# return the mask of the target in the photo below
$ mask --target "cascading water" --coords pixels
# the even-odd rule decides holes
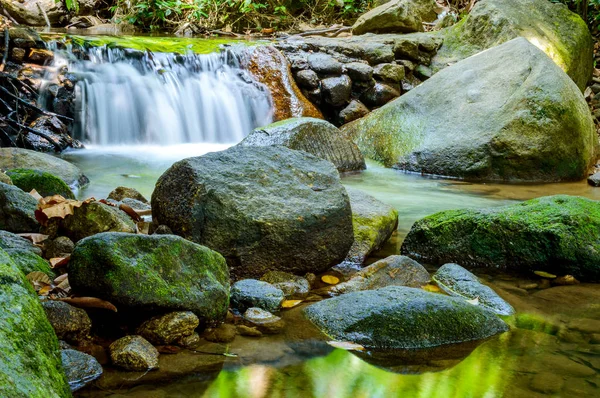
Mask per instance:
[[[235,143],[244,138],[253,128],[270,123],[272,119],[272,110],[270,94],[264,86],[254,81],[248,72],[239,68],[239,55],[230,48],[218,53],[200,55],[191,53],[184,55],[133,51],[116,48],[94,47],[72,51],[71,45],[65,48],[54,43],[56,69],[66,65],[77,78],[76,93],[76,124],[74,130],[74,137],[94,146],[106,146],[139,144],[154,145],[171,145],[189,143]]]

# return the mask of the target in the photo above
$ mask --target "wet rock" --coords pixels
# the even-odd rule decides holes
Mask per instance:
[[[364,159],[355,144],[341,135],[339,130],[329,122],[320,119],[310,118],[293,118],[278,122],[256,129],[245,138],[239,145],[244,146],[263,146],[282,145],[291,149],[304,151],[333,163],[340,172],[362,170],[366,168]]]
[[[476,276],[457,264],[452,263],[448,263],[439,268],[432,278],[443,291],[453,296],[461,297],[467,300],[472,300],[477,299],[480,306],[484,307],[500,315],[511,315],[515,313],[513,308],[488,286],[482,284]]]
[[[141,336],[131,335],[119,339],[112,343],[109,348],[112,362],[115,366],[132,371],[144,371],[158,368],[158,359],[159,353],[156,348]]]
[[[405,71],[402,65],[393,64],[389,63],[380,64],[375,67],[373,73],[374,77],[379,79],[383,81],[394,83],[399,83],[405,76]]]
[[[433,72],[432,69],[426,66],[422,65],[417,65],[417,66],[414,71],[415,76],[423,80],[429,79],[433,76]]]
[[[400,92],[396,89],[386,84],[380,83],[378,82],[371,88],[366,91],[360,96],[360,100],[366,105],[370,107],[378,107],[384,105],[390,101],[400,96]]]
[[[219,343],[228,343],[232,342],[235,338],[237,331],[236,326],[229,324],[222,324],[215,328],[207,329],[204,334],[204,337],[207,341]]]
[[[191,334],[191,335],[180,338],[176,343],[176,345],[186,348],[193,348],[197,347],[200,343],[200,338],[199,333],[195,332]]]
[[[84,238],[105,232],[116,232],[133,233],[137,230],[135,224],[129,215],[118,208],[98,202],[90,202],[74,209],[73,214],[66,217],[61,223],[61,230],[70,238],[76,242]]]
[[[237,333],[242,336],[253,337],[261,337],[263,334],[257,328],[244,325],[238,325],[237,328]]]
[[[343,106],[349,102],[352,90],[352,83],[350,79],[346,74],[339,77],[331,77],[323,79],[321,83],[321,89],[324,100],[327,104],[337,107],[338,106]]]
[[[393,255],[378,261],[364,268],[357,272],[347,281],[331,287],[328,291],[333,294],[343,294],[357,291],[372,290],[390,286],[405,286],[419,288],[428,283],[430,279],[430,275],[424,267],[415,261],[405,256]]]
[[[29,61],[37,64],[44,65],[51,62],[54,58],[54,54],[52,51],[43,49],[30,49],[28,56]]]
[[[304,278],[287,272],[277,271],[270,271],[261,277],[261,281],[267,282],[284,293],[286,299],[293,299],[291,298],[301,299],[306,298],[310,290],[310,286],[308,280]]]
[[[402,33],[416,32],[423,31],[422,21],[434,21],[437,16],[434,10],[436,6],[434,0],[392,0],[380,6],[379,6],[360,16],[352,27],[353,34],[358,35],[370,32],[379,33],[397,32]]]
[[[339,341],[351,341],[372,349],[418,349],[483,339],[508,330],[508,326],[492,312],[457,298],[426,292],[420,289],[405,287],[392,286],[380,289],[349,293],[313,304],[305,309],[306,316],[328,336]]]
[[[580,283],[578,280],[571,275],[565,275],[556,278],[552,280],[552,284],[558,286],[562,286],[575,285]]]
[[[49,259],[52,258],[65,257],[69,255],[73,252],[75,246],[73,242],[69,238],[64,236],[60,236],[52,240],[45,242],[44,252],[45,258]]]
[[[556,375],[551,373],[546,372],[542,372],[534,375],[530,381],[529,388],[534,391],[546,394],[554,394],[560,391],[564,384],[564,380]]]
[[[102,375],[103,371],[102,367],[94,357],[85,353],[71,349],[61,349],[62,366],[65,372],[66,377],[70,387],[73,392],[78,390],[93,381],[97,379]]]
[[[340,75],[342,72],[342,64],[330,55],[320,52],[309,54],[307,59],[309,68],[315,72],[322,75]]]
[[[105,299],[118,306],[148,311],[191,311],[203,321],[221,321],[226,314],[229,302],[229,276],[225,260],[216,252],[173,235],[148,235],[116,233],[103,233],[88,238],[78,243],[69,263],[69,280],[73,290],[83,292],[87,295]]]
[[[409,60],[418,62],[420,59],[420,52],[418,43],[416,41],[408,39],[394,41],[394,53],[396,57]]]
[[[17,143],[25,148],[34,150],[40,152],[45,152],[52,153],[70,148],[82,148],[83,146],[80,142],[72,138],[69,134],[69,129],[67,125],[55,116],[47,115],[43,115],[36,119],[30,126],[48,136],[52,142],[45,138],[30,132],[23,132],[17,139]],[[23,168],[34,168],[31,166],[23,166]],[[52,109],[56,111],[59,109]]]
[[[89,181],[87,177],[83,175],[80,169],[70,163],[56,157],[41,153],[25,149],[17,148],[0,148],[0,168],[5,170],[12,169],[25,168],[39,170],[50,173],[60,178],[72,188],[77,188],[86,185]]]
[[[600,172],[598,172],[588,177],[587,181],[589,185],[596,187],[600,186]]]
[[[39,225],[34,215],[37,206],[37,202],[33,197],[16,186],[0,183],[0,229],[16,233],[37,232],[39,229]]]
[[[398,212],[392,207],[359,190],[347,187],[346,189],[349,196],[352,210],[353,220],[354,242],[346,257],[346,261],[362,264],[371,253],[381,248],[384,243],[388,240],[396,229],[398,224]]]
[[[6,231],[0,230],[0,249],[4,250],[12,259],[20,271],[21,271],[26,275],[35,271],[40,271],[50,276],[54,275],[48,263],[41,256],[41,249],[33,245],[29,240],[15,234]]]
[[[35,189],[42,197],[57,195],[63,196],[68,199],[75,199],[75,196],[69,186],[61,179],[49,173],[38,170],[28,169],[11,169],[6,172],[10,177],[14,185],[20,188],[25,192],[29,192]]]
[[[179,312],[174,312],[159,316],[154,317],[146,321],[139,326],[136,333],[152,343],[158,345],[167,345],[175,342],[193,334],[195,330],[199,325],[199,319],[194,313],[187,311],[181,311]]]
[[[0,183],[3,183],[9,185],[13,185],[11,178],[3,172],[0,171]]]
[[[151,210],[151,208],[150,204],[142,202],[138,200],[130,198],[124,198],[124,199],[120,201],[116,201],[112,199],[107,199],[107,202],[116,206],[117,207],[124,205],[131,207],[132,209],[139,210]]]
[[[319,87],[319,81],[317,73],[312,70],[302,70],[296,73],[296,81],[298,85],[304,88],[311,89],[315,89]]]
[[[321,112],[311,103],[306,99],[296,84],[292,76],[289,65],[285,57],[278,50],[271,46],[258,46],[251,48],[250,53],[242,67],[250,72],[258,81],[266,86],[271,94],[274,104],[274,121],[287,119],[293,117],[300,117],[304,116],[309,117],[322,118]]]
[[[167,225],[176,233],[220,252],[227,259],[231,272],[236,278],[261,276],[269,270],[278,270],[301,274],[307,272],[322,272],[343,260],[353,240],[350,206],[346,192],[340,182],[339,173],[331,163],[301,151],[295,151],[282,147],[245,147],[237,146],[227,150],[177,162],[161,176],[156,185],[152,198],[153,217],[156,222]]]
[[[37,48],[42,49],[46,48],[45,42],[41,38],[37,31],[34,28],[22,26],[14,26],[9,29],[9,39],[10,37],[9,47],[17,48],[23,50],[27,50],[31,48]],[[4,44],[4,32],[0,30],[0,42]],[[6,1],[0,1],[0,5]]]
[[[586,334],[592,334],[600,332],[600,320],[593,319],[587,318],[576,318],[568,323],[568,328],[572,330]]]
[[[363,104],[357,100],[352,100],[345,108],[341,110],[338,117],[340,124],[345,124],[360,118],[364,116],[369,113],[369,109]]]
[[[73,306],[61,301],[48,300],[41,302],[47,317],[55,332],[58,338],[65,341],[76,344],[88,338],[92,324],[90,319],[85,310]]]
[[[40,11],[40,7],[48,17],[50,24],[57,24],[65,18],[68,11],[61,2],[58,3],[53,0],[24,0],[20,1],[2,0],[0,4],[15,20],[21,24],[36,26],[45,26],[46,22],[44,16]]]
[[[595,134],[589,110],[583,97],[570,79],[542,52],[523,38],[518,38],[448,67],[398,99],[360,119],[342,127],[343,132],[354,139],[365,156],[378,160],[390,167],[430,174],[451,176],[479,180],[514,181],[550,181],[579,180],[585,176],[593,158]],[[572,132],[567,138],[563,133],[565,128]]]
[[[172,235],[173,233],[171,229],[168,226],[164,225],[159,225],[156,229],[153,234],[160,235]]]
[[[277,334],[282,332],[285,326],[285,322],[281,318],[276,316],[271,313],[260,308],[253,307],[246,310],[243,316],[245,320],[258,329],[261,333],[268,334]]]
[[[0,279],[2,283],[0,291],[0,347],[0,369],[0,396],[5,397],[66,397],[70,396],[70,390],[61,366],[58,341],[39,301],[30,284],[5,252],[0,248]]]
[[[261,308],[267,311],[274,312],[278,311],[284,298],[284,292],[280,289],[275,287],[269,283],[262,281],[251,279],[246,279],[237,282],[231,286],[231,307],[242,313],[251,307],[256,307]]]
[[[350,77],[353,82],[367,82],[372,80],[373,74],[373,68],[366,63],[358,62],[352,62],[344,65],[344,69],[346,74]]]
[[[435,264],[455,261],[470,267],[503,267],[523,272],[543,271],[554,274],[570,274],[583,281],[600,281],[599,238],[593,231],[600,230],[600,209],[599,202],[575,196],[557,195],[534,199],[517,204],[490,209],[443,211],[419,220],[413,225],[402,246],[401,253]]]
[[[115,189],[109,193],[107,199],[111,199],[117,201],[122,201],[128,198],[144,203],[149,203],[147,199],[138,191],[136,189],[120,186]]]

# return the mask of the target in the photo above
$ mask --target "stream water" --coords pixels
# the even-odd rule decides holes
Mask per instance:
[[[121,372],[106,366],[104,378],[77,394],[86,397],[255,397],[519,397],[565,396],[580,397],[600,396],[600,285],[590,284],[525,290],[523,285],[540,282],[535,275],[516,276],[490,270],[481,270],[478,275],[516,308],[518,314],[509,321],[513,327],[511,331],[484,342],[470,353],[457,355],[451,348],[439,354],[391,363],[364,354],[335,349],[323,343],[301,315],[302,306],[282,313],[288,326],[283,334],[259,339],[239,336],[229,345],[205,343],[194,352],[188,351],[160,355],[160,370],[146,373]],[[157,179],[174,161],[223,149],[237,142],[255,126],[270,119],[268,103],[250,79],[222,56],[212,55],[205,59],[191,58],[182,61],[162,55],[135,65],[121,53],[106,53],[84,60],[64,57],[64,62],[87,77],[80,87],[83,104],[80,122],[87,134],[80,136],[88,142],[87,149],[65,153],[63,157],[79,166],[92,182],[78,193],[80,197],[104,198],[111,190],[120,185],[133,187],[149,198]],[[343,184],[363,190],[394,207],[399,211],[399,230],[376,257],[398,253],[401,242],[415,220],[438,211],[448,209],[498,206],[541,196],[562,193],[600,199],[600,188],[591,188],[585,182],[536,185],[475,184],[459,181],[425,177],[384,168],[370,161],[365,172],[344,176]],[[132,96],[136,103],[124,105],[123,100]],[[188,70],[188,61],[198,70]],[[208,127],[206,119],[216,119]]]

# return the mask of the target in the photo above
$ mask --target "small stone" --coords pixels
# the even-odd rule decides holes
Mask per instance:
[[[251,307],[258,307],[270,312],[278,311],[285,296],[283,291],[266,282],[253,279],[246,279],[236,282],[231,289],[230,304],[232,308],[238,310],[241,314],[247,309]]]
[[[24,60],[26,53],[25,49],[16,47],[12,49],[11,53],[11,57],[14,62],[18,63],[22,63]]]
[[[151,318],[140,325],[137,330],[137,333],[152,343],[157,345],[170,344],[186,336],[191,336],[199,325],[199,319],[195,314],[189,311],[180,311],[169,313],[164,315]]]
[[[398,60],[397,63],[403,66],[404,66],[405,70],[407,70],[411,72],[414,71],[414,70],[416,66],[414,62],[407,60]]]
[[[153,234],[162,235],[172,235],[173,233],[171,229],[168,226],[164,225],[159,225],[153,233]]]
[[[350,77],[353,82],[363,82],[370,81],[373,76],[373,68],[366,63],[358,62],[352,62],[344,65],[345,73]]]
[[[581,283],[576,278],[571,275],[564,275],[566,276],[561,276],[556,278],[552,280],[552,284],[554,285],[563,286],[575,285]]]
[[[341,110],[338,117],[341,124],[345,124],[360,118],[366,115],[370,112],[368,108],[358,100],[352,100],[345,108]]]
[[[282,290],[286,299],[298,298],[303,299],[308,295],[310,288],[309,282],[304,278],[287,272],[279,271],[270,271],[261,278],[262,281],[269,283],[275,287]]]
[[[204,334],[204,337],[207,341],[221,343],[227,343],[231,342],[235,339],[237,328],[236,330],[236,326],[229,324],[222,324],[215,328],[207,329]]]
[[[48,300],[41,303],[46,313],[46,315],[56,334],[59,339],[77,343],[88,338],[92,323],[86,311],[61,301]]]
[[[342,64],[330,55],[323,53],[314,53],[309,55],[307,59],[309,68],[319,74],[326,75],[340,75],[342,72]]]
[[[237,333],[242,336],[253,337],[261,337],[263,334],[257,328],[244,325],[238,325],[237,328]]]
[[[93,381],[97,379],[102,375],[103,371],[102,367],[94,357],[85,353],[71,349],[63,349],[61,352],[62,363],[65,374],[70,387],[73,392],[78,390]]]
[[[532,290],[538,288],[538,284],[536,283],[523,283],[518,285],[519,288],[527,290]]]
[[[587,181],[589,185],[596,187],[600,186],[600,172],[598,172],[588,177]]]
[[[149,203],[147,199],[139,192],[136,189],[120,186],[110,192],[107,198],[112,199],[118,201],[123,201],[123,199],[128,198],[134,199],[144,203]]]
[[[68,237],[62,236],[49,241],[45,245],[44,257],[48,259],[52,258],[65,257],[69,255],[73,252],[74,248],[74,243]]]
[[[319,81],[317,73],[312,70],[302,70],[296,73],[296,81],[299,86],[304,88],[311,89],[315,89],[319,87]]]
[[[200,342],[200,338],[199,333],[195,332],[191,334],[191,335],[180,338],[176,343],[176,345],[186,348],[194,348],[198,346]]]
[[[361,95],[360,100],[366,105],[370,107],[378,107],[384,105],[388,102],[400,96],[400,92],[394,88],[388,85],[381,83],[376,83],[374,86]]]
[[[529,388],[534,391],[539,392],[546,394],[553,394],[558,392],[563,388],[564,382],[561,376],[551,373],[543,372],[537,374],[533,376],[529,385]]]
[[[43,49],[33,49],[33,47],[30,51],[29,56],[29,61],[39,64],[43,65],[50,62],[54,59],[54,55],[52,51]]]
[[[308,273],[304,276],[307,281],[308,281],[311,288],[316,284],[317,280],[317,276],[313,273]]]
[[[281,318],[274,315],[269,312],[257,307],[253,307],[248,309],[244,314],[244,319],[254,325],[257,329],[263,333],[268,334],[275,334],[279,333],[283,330],[285,326],[285,322]]]
[[[142,337],[137,335],[130,335],[117,340],[111,344],[109,348],[111,359],[114,365],[122,368],[126,370],[137,371],[144,371],[158,368],[158,359],[159,353],[155,347]]]
[[[394,53],[396,58],[407,59],[414,61],[418,61],[420,57],[420,53],[418,45],[416,42],[409,40],[397,40],[394,45]]]
[[[352,80],[346,75],[341,75],[343,76],[323,79],[321,83],[321,89],[323,97],[326,103],[335,107],[344,105],[349,102],[352,90]]]
[[[415,68],[414,73],[418,78],[423,79],[423,80],[428,79],[433,76],[433,72],[432,69],[426,66],[423,65],[419,65]]]
[[[389,82],[396,83],[400,82],[405,76],[405,71],[404,66],[388,63],[378,65],[374,68],[373,75],[377,78],[381,80]]]

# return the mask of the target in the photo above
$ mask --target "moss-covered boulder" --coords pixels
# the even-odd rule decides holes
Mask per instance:
[[[349,293],[313,304],[305,309],[305,314],[321,331],[334,340],[354,342],[373,349],[418,349],[484,339],[508,330],[508,326],[491,311],[468,303],[464,300],[409,287],[390,286],[381,289]]]
[[[437,15],[435,11],[436,4],[434,0],[392,0],[372,9],[358,18],[352,28],[353,34],[358,35],[371,32],[376,33],[390,33],[395,32],[406,33],[423,31],[423,22],[428,22],[436,19]]]
[[[296,150],[302,150],[333,163],[340,172],[354,171],[366,169],[364,158],[355,143],[343,136],[337,127],[324,120],[306,117],[301,118],[292,118],[277,122],[264,127],[257,128],[244,139],[239,145],[244,146],[264,146],[281,145]]]
[[[16,186],[0,183],[0,229],[16,233],[37,232],[39,229],[39,224],[35,217],[35,211],[37,207],[37,202],[33,197]]]
[[[54,156],[30,150],[19,148],[0,148],[0,169],[6,170],[23,168],[39,170],[50,173],[60,178],[70,187],[76,189],[85,185],[90,181],[87,178],[78,167],[66,161]]]
[[[534,199],[518,204],[488,209],[443,211],[419,220],[413,225],[402,246],[402,253],[433,264],[458,263],[465,267],[484,267],[505,268],[523,272],[543,271],[559,275],[572,275],[580,281],[600,281],[600,202],[574,196],[558,195]]]
[[[229,274],[224,258],[217,253],[207,248],[173,235],[148,235],[120,233],[101,233],[85,239],[78,243],[71,257],[68,270],[70,284],[74,291],[107,300],[116,305],[132,309],[152,311],[192,311],[203,321],[219,321],[226,315],[229,302]]]
[[[0,319],[0,396],[15,398],[46,398],[50,397],[61,398],[72,396],[62,368],[58,341],[33,289],[22,273],[6,253],[0,248]]]
[[[467,17],[446,32],[443,45],[434,59],[434,64],[439,68],[458,61],[518,37],[524,37],[547,54],[560,67],[568,74],[582,91],[591,77],[593,65],[593,40],[585,22],[576,14],[570,11],[565,5],[545,0],[480,0]]]
[[[9,255],[16,265],[25,275],[35,271],[40,271],[50,276],[54,274],[47,261],[42,258],[42,250],[38,247],[33,245],[29,240],[17,235],[6,231],[0,230],[0,249],[4,250]]]
[[[384,243],[388,240],[396,229],[398,224],[398,212],[392,207],[359,190],[346,187],[350,200],[352,213],[354,236],[354,242],[350,249],[346,259],[347,262],[362,264],[371,253],[381,248]]]
[[[75,199],[75,196],[67,184],[61,179],[49,173],[38,170],[21,168],[17,169],[8,170],[7,174],[11,179],[14,185],[26,192],[30,192],[34,189],[43,197],[55,195],[60,195],[68,199]]]
[[[75,208],[72,215],[68,215],[60,224],[60,230],[75,242],[87,237],[104,232],[121,232],[132,233],[136,231],[136,225],[128,214],[116,207],[111,206],[98,202],[91,202]]]
[[[152,196],[153,221],[167,226],[175,233],[219,252],[226,258],[232,273],[237,279],[248,277],[259,278],[269,270],[280,270],[298,274],[322,272],[344,259],[353,241],[351,211],[347,193],[340,181],[339,174],[333,164],[302,151],[296,151],[280,146],[258,147],[238,147],[177,162],[159,178]]]
[[[589,109],[580,91],[570,78],[540,50],[523,38],[518,38],[459,62],[441,71],[411,91],[363,118],[342,127],[342,131],[355,139],[364,155],[380,161],[389,167],[430,174],[458,177],[475,180],[517,181],[548,181],[579,180],[586,176],[588,168],[594,159],[596,137]]]

